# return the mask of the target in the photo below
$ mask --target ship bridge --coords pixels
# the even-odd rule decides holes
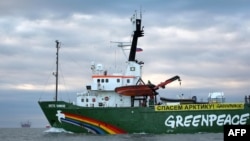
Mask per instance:
[[[140,80],[141,76],[141,68],[142,68],[141,64],[134,62],[128,62],[127,68],[125,74],[118,73],[110,74],[105,70],[102,64],[96,64],[95,66],[94,62],[91,66],[92,72],[92,79],[91,90],[114,91],[113,90],[117,87],[130,85],[134,85]]]

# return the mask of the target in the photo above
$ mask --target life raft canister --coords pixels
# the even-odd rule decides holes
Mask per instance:
[[[106,100],[104,101],[108,101],[109,99],[110,98],[106,96],[104,99]]]

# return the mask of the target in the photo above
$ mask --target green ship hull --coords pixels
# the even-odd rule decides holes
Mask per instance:
[[[206,133],[211,132],[216,133],[223,132],[223,125],[250,125],[250,104],[239,103],[211,104],[186,104],[173,106],[159,105],[144,107],[125,107],[121,108],[111,107],[94,108],[88,107],[81,107],[61,101],[50,101],[45,102],[38,102],[51,126],[56,128],[60,128],[76,133],[84,133],[107,134],[117,134],[140,133],[164,134],[169,133],[173,134],[178,133]]]

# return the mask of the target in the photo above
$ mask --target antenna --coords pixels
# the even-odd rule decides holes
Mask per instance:
[[[112,43],[117,43],[118,45],[117,46],[122,48],[123,47],[130,46],[131,44],[131,42],[122,42],[110,41]]]
[[[127,58],[125,51],[126,50],[130,50],[127,48],[125,48],[131,46],[131,42],[120,42],[114,41],[110,41],[110,43],[116,43],[118,48],[119,46],[121,48],[123,53],[126,58]]]
[[[57,50],[56,55],[56,72],[52,74],[54,74],[56,78],[56,88],[55,97],[55,101],[57,101],[58,91],[58,70],[59,58],[58,60],[59,56],[59,53],[60,43],[57,39],[55,42],[56,42],[56,46]]]
[[[142,7],[140,5],[140,19],[142,19]]]

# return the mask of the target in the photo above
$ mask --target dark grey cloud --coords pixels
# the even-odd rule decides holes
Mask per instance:
[[[52,15],[56,15],[61,18],[70,16],[73,12],[77,13],[98,14],[106,13],[120,16],[124,15],[128,15],[127,10],[138,10],[141,8],[147,13],[156,13],[160,15],[171,16],[178,14],[193,13],[193,14],[206,13],[206,15],[213,14],[221,14],[226,15],[237,14],[242,12],[249,11],[245,0],[234,1],[236,0],[228,0],[226,3],[224,0],[214,1],[210,1],[182,0],[178,1],[172,0],[165,1],[161,0],[139,0],[135,1],[131,0],[124,1],[120,0],[108,0],[104,1],[92,0],[87,0],[83,1],[79,0],[70,1],[64,0],[43,1],[37,0],[24,0],[18,1],[12,0],[1,2],[1,15],[13,15],[30,17],[34,18],[45,17],[50,18],[48,17]]]

